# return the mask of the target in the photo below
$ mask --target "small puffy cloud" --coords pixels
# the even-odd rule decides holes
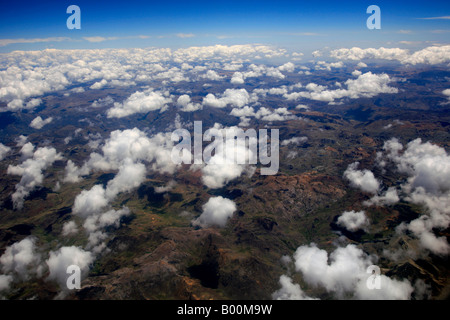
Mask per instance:
[[[20,151],[23,157],[25,158],[29,158],[33,156],[35,147],[31,142],[26,142],[22,147]]]
[[[108,96],[107,97],[98,99],[94,101],[91,105],[92,107],[96,108],[101,107],[105,107],[113,104],[114,103],[114,99],[112,97]]]
[[[254,161],[249,161],[256,159],[256,149],[252,147],[257,146],[257,137],[249,134],[247,140],[246,133],[241,129],[236,127],[220,128],[217,123],[209,132],[218,139],[213,143],[215,154],[209,158],[205,159],[206,165],[201,169],[202,173],[202,180],[205,185],[210,188],[220,188],[224,186],[230,181],[239,177],[244,173],[251,175],[254,171],[254,167],[249,166],[257,163]],[[246,142],[249,143],[248,147]]]
[[[91,215],[95,214],[101,211],[104,207],[108,205],[108,199],[106,196],[106,190],[100,185],[95,185],[89,190],[83,190],[75,199],[73,209],[73,213],[82,217],[87,217]]]
[[[35,246],[36,239],[32,237],[28,237],[6,248],[5,252],[0,258],[0,262],[2,266],[2,271],[5,273],[13,273],[18,274],[20,278],[24,279],[28,279],[30,273],[38,273],[39,271],[40,255],[36,253],[36,244]]]
[[[366,230],[366,229],[369,225],[369,221],[367,217],[366,216],[364,211],[359,211],[357,212],[353,210],[351,211],[347,211],[343,212],[341,216],[337,219],[337,224],[347,229],[348,231],[353,232],[360,230]]]
[[[344,178],[350,181],[350,185],[353,187],[358,188],[365,192],[372,193],[376,194],[380,187],[380,182],[376,179],[371,171],[366,169],[362,170],[356,170],[360,162],[356,162],[349,165],[344,173]]]
[[[195,103],[191,102],[191,99],[189,95],[185,94],[179,97],[176,104],[179,108],[180,106],[180,111],[187,112],[193,112],[202,109],[202,105],[198,103]]]
[[[67,267],[74,265],[78,266],[83,274],[81,275],[86,275],[88,271],[90,266],[94,262],[94,257],[92,253],[84,250],[78,247],[72,246],[68,247],[62,247],[56,251],[52,251],[49,253],[49,257],[46,261],[49,271],[48,280],[54,280],[59,284],[61,288],[65,288],[68,276],[67,271]]]
[[[209,80],[215,81],[222,80],[223,78],[223,77],[219,75],[216,71],[212,70],[208,70],[206,74],[202,77],[205,78]]]
[[[31,127],[35,129],[40,129],[44,126],[52,122],[53,121],[53,117],[50,117],[44,120],[39,116],[38,115],[35,119],[34,118],[30,124],[30,128]]]
[[[376,195],[367,201],[364,202],[364,205],[370,206],[373,205],[392,205],[398,202],[399,202],[400,199],[398,195],[397,189],[394,187],[389,187],[384,194],[380,195]]]
[[[206,204],[203,205],[203,213],[196,219],[191,223],[195,226],[208,227],[212,226],[225,227],[228,220],[233,214],[236,210],[236,205],[232,200],[228,199],[227,199],[220,196],[216,197],[211,197]]]
[[[243,72],[235,72],[232,77],[230,81],[233,84],[244,84],[245,82],[244,77],[242,73]]]
[[[73,221],[68,221],[70,222],[66,222],[63,226],[62,233],[63,236],[67,236],[70,235],[75,234],[78,232],[78,228],[75,222]]]
[[[256,102],[257,98],[253,96],[250,96],[246,89],[226,89],[219,99],[213,94],[208,94],[203,100],[203,105],[213,107],[219,108],[223,108],[229,105],[236,107],[243,107],[248,104],[252,102]]]
[[[276,291],[272,294],[272,298],[276,300],[315,300],[315,299],[307,296],[301,289],[299,284],[294,284],[292,279],[285,275],[281,275],[279,281],[281,288]]]
[[[282,146],[287,146],[285,145],[294,144],[296,145],[304,143],[309,139],[305,136],[301,136],[303,137],[293,137],[289,139],[283,140],[281,143]]]
[[[278,67],[278,70],[288,72],[294,72],[295,68],[295,66],[292,62],[288,62]]]
[[[6,155],[11,149],[10,147],[6,146],[1,143],[0,144],[0,161],[2,161],[4,159]]]
[[[3,292],[8,291],[10,288],[10,286],[13,281],[13,277],[10,275],[0,275],[0,293]],[[2,298],[1,295],[0,298]]]
[[[128,116],[137,113],[143,113],[151,111],[160,110],[162,112],[167,109],[167,104],[173,101],[169,98],[165,97],[162,93],[153,91],[151,88],[143,92],[137,91],[129,97],[122,103],[114,103],[114,106],[107,111],[108,118],[120,118]]]
[[[100,89],[102,88],[108,84],[108,81],[104,79],[100,80],[102,81],[95,82],[92,86],[91,84],[90,89],[97,90],[95,89]]]

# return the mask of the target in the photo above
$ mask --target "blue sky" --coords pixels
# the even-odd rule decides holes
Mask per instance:
[[[264,43],[294,49],[319,49],[324,47],[373,46],[397,46],[401,40],[403,45],[420,46],[432,43],[447,43],[450,36],[450,1],[442,1],[323,1],[186,1],[88,1],[72,0],[70,1],[10,1],[3,3],[0,15],[0,39],[12,39],[12,41],[0,41],[0,52],[8,52],[14,50],[32,50],[50,48],[100,48],[143,47],[156,46],[177,48],[198,45]],[[81,30],[68,30],[66,26],[67,15],[66,8],[72,4],[77,4],[81,9]],[[369,16],[365,11],[370,4],[377,4],[381,9],[381,30],[367,30],[366,21]]]

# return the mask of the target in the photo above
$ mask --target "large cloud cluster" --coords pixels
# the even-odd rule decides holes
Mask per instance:
[[[57,152],[54,148],[43,147],[39,148],[33,153],[32,158],[27,159],[19,165],[16,166],[10,165],[7,170],[7,174],[17,175],[21,176],[21,180],[16,186],[16,191],[13,193],[12,198],[15,208],[21,209],[23,206],[24,200],[35,187],[42,185],[44,179],[43,170],[47,169],[51,165],[57,160],[61,160],[62,158],[61,154]]]
[[[377,260],[373,257],[368,255],[359,248],[352,244],[342,247],[337,247],[329,256],[326,250],[318,248],[316,244],[312,243],[308,245],[299,246],[294,254],[295,271],[301,272],[303,278],[310,286],[324,289],[335,298],[344,299],[379,299],[388,300],[409,299],[414,289],[411,285],[408,280],[399,281],[388,277],[384,275],[380,275],[380,289],[370,289],[367,285],[367,280],[371,274],[368,270]],[[302,289],[291,282],[289,278],[285,277],[279,280],[283,287],[273,295],[277,298],[290,298],[309,299],[301,290]]]
[[[88,190],[83,190],[75,199],[72,212],[84,219],[83,227],[89,236],[88,243],[88,248],[100,252],[105,246],[99,243],[106,238],[106,234],[101,230],[109,226],[119,226],[119,220],[131,212],[126,206],[119,210],[110,209],[109,205],[119,193],[128,192],[140,186],[145,179],[147,170],[146,163],[154,170],[165,172],[173,172],[177,166],[171,160],[172,142],[168,134],[160,133],[150,138],[145,133],[134,127],[134,129],[113,131],[101,149],[102,154],[94,152],[84,164],[80,167],[75,166],[73,162],[69,160],[66,169],[65,182],[75,182],[80,180],[82,175],[85,175],[92,171],[118,171],[114,178],[108,182],[106,186],[96,185]],[[72,225],[65,225],[65,232],[70,234],[76,227],[71,221]]]
[[[401,185],[401,190],[404,195],[404,200],[417,204],[423,205],[426,210],[425,214],[414,220],[409,223],[402,223],[398,229],[400,231],[409,230],[418,238],[423,248],[427,249],[436,254],[443,255],[447,255],[450,251],[450,246],[444,236],[439,237],[435,235],[434,230],[443,230],[449,227],[450,221],[450,157],[443,148],[428,142],[423,143],[421,139],[419,138],[408,143],[405,148],[397,139],[393,138],[385,143],[383,148],[384,152],[378,154],[378,161],[381,166],[385,167],[390,163],[394,163],[398,171],[407,175],[408,177],[407,181]]]
[[[437,64],[450,62],[450,48],[449,44],[444,46],[434,46],[425,48],[412,53],[407,50],[398,48],[387,48],[381,47],[377,49],[372,48],[363,49],[358,47],[337,49],[330,52],[330,56],[337,59],[348,60],[378,59],[391,60],[396,60],[404,64],[410,64],[414,65],[419,64]]]
[[[296,100],[302,98],[333,103],[337,100],[347,97],[353,99],[364,97],[373,97],[381,93],[397,93],[399,89],[388,86],[393,80],[386,74],[374,74],[370,71],[362,74],[357,73],[357,79],[349,79],[345,82],[346,88],[328,89],[324,86],[318,85],[314,83],[311,83],[306,86],[307,91],[293,92],[284,94],[284,97],[289,100]]]
[[[136,128],[124,130],[118,130],[111,132],[110,136],[101,148],[101,154],[96,152],[92,153],[87,161],[81,167],[77,167],[70,159],[66,167],[66,174],[64,180],[67,182],[76,182],[80,180],[80,176],[88,174],[93,171],[100,171],[117,170],[128,161],[131,163],[144,161],[150,163],[151,170],[172,173],[175,171],[177,165],[171,161],[171,152],[173,145],[170,133],[159,133],[149,138],[146,133]]]
[[[209,61],[218,61],[229,70],[236,70],[243,60],[259,58],[273,58],[286,55],[286,51],[262,45],[248,45],[226,46],[218,46],[184,48],[173,51],[167,48],[131,49],[60,50],[50,49],[39,51],[16,51],[0,56],[0,62],[4,68],[0,71],[0,101],[5,102],[8,110],[15,111],[23,109],[31,109],[43,103],[40,98],[45,94],[65,89],[71,86],[80,86],[89,85],[90,90],[95,90],[110,86],[130,86],[156,79],[173,82],[190,81],[187,72],[194,76],[207,66],[189,67],[188,63],[199,62],[210,65]],[[155,108],[154,103],[158,106],[162,102],[153,94],[144,92],[150,105],[140,103],[136,101],[128,101],[128,107],[133,110],[143,110]],[[220,80],[220,76],[213,70],[208,70],[204,75],[208,80]],[[277,68],[271,68],[265,73],[280,77],[284,77]],[[84,88],[79,87],[69,92],[81,92]],[[110,115],[119,116],[124,113],[119,111]],[[280,68],[287,71],[291,69],[290,65]],[[138,95],[136,100],[141,100],[142,96]],[[121,110],[123,106],[119,104],[117,108]],[[175,65],[180,63],[181,67]]]

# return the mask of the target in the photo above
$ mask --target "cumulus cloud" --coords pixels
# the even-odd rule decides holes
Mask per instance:
[[[62,234],[64,236],[68,236],[74,234],[75,234],[78,232],[78,228],[75,222],[73,221],[68,221],[63,225]]]
[[[171,154],[174,143],[171,140],[171,133],[159,133],[150,137],[144,132],[136,128],[124,130],[118,130],[111,132],[110,136],[101,148],[101,154],[96,152],[91,153],[90,157],[81,167],[77,167],[71,160],[67,162],[64,181],[69,182],[76,182],[80,180],[80,176],[86,175],[93,171],[100,171],[117,170],[126,162],[130,160],[135,163],[144,161],[150,164],[149,168],[156,171],[172,173],[176,170],[177,166],[171,159]]]
[[[281,275],[279,281],[280,286],[281,284],[281,288],[276,291],[272,294],[272,298],[276,300],[316,300],[316,299],[309,297],[304,293],[299,284],[294,284],[292,279],[285,275]]]
[[[41,269],[39,266],[40,262],[40,255],[36,251],[36,244],[35,246],[36,239],[33,237],[28,237],[6,248],[5,252],[0,258],[0,262],[2,266],[2,271],[5,273],[12,273],[16,274],[23,280],[27,280],[31,274],[40,273]]]
[[[193,112],[202,109],[202,105],[198,103],[193,103],[191,100],[190,96],[186,94],[184,94],[179,97],[176,104],[179,108],[180,106],[180,111],[187,112]]]
[[[215,81],[222,80],[223,78],[223,77],[219,75],[216,71],[212,70],[208,70],[206,74],[202,77],[205,78],[209,80]]]
[[[13,282],[13,277],[10,275],[0,275],[0,293],[9,291],[11,283]],[[0,298],[2,298],[1,296],[0,294]]]
[[[256,148],[252,148],[258,144],[256,134],[253,136],[249,134],[247,139],[243,130],[239,128],[235,127],[222,128],[216,123],[214,127],[210,129],[208,133],[217,139],[205,149],[205,153],[212,152],[210,148],[214,148],[214,156],[204,158],[206,165],[201,168],[202,174],[202,180],[205,185],[210,188],[220,188],[224,186],[230,181],[240,176],[245,173],[252,175],[255,169],[251,164],[256,164]]]
[[[426,211],[420,217],[408,223],[402,223],[397,230],[401,232],[407,230],[411,231],[415,237],[417,237],[422,247],[436,254],[443,255],[447,255],[450,251],[450,247],[445,237],[437,237],[434,230],[443,230],[449,227],[450,221],[450,157],[444,149],[429,142],[423,143],[420,138],[414,140],[408,143],[405,148],[395,137],[390,140],[386,141],[383,147],[384,153],[379,153],[377,159],[381,167],[385,167],[389,163],[393,163],[398,171],[407,175],[408,177],[407,181],[401,185],[402,191],[405,195],[403,200],[423,206]]]
[[[372,193],[376,194],[380,187],[380,182],[376,179],[371,171],[366,169],[362,170],[356,170],[360,162],[356,162],[349,165],[344,173],[344,178],[350,181],[350,185],[353,187],[358,188],[365,192]]]
[[[289,139],[283,140],[281,143],[282,146],[287,146],[285,145],[294,144],[296,145],[304,143],[309,139],[305,136],[301,136],[303,137],[293,137]]]
[[[337,221],[337,224],[347,229],[348,231],[353,232],[360,230],[366,230],[369,225],[369,221],[364,211],[359,211],[357,212],[353,210],[349,211],[344,211]]]
[[[398,48],[387,48],[381,47],[377,49],[373,48],[362,49],[357,47],[337,49],[330,52],[330,56],[334,58],[345,60],[381,59],[388,60],[396,60],[404,64],[410,64],[414,65],[419,64],[431,64],[431,65],[450,62],[450,45],[444,46],[434,46],[425,48],[412,53],[407,50]]]
[[[204,228],[212,226],[225,227],[228,220],[233,214],[236,210],[236,205],[232,200],[228,199],[227,199],[220,196],[216,197],[211,197],[206,204],[203,205],[203,211],[201,215],[196,219],[191,222],[195,226],[199,226]]]
[[[107,116],[110,118],[116,117],[119,118],[125,117],[137,113],[143,113],[151,111],[159,110],[162,112],[167,109],[167,103],[173,101],[169,98],[164,96],[162,93],[153,91],[153,89],[149,89],[142,92],[141,91],[137,91],[129,97],[122,103],[114,103],[114,107],[110,108],[107,112]]]
[[[12,198],[15,208],[20,209],[23,207],[24,200],[35,187],[42,185],[44,178],[42,171],[46,169],[57,160],[61,160],[62,158],[61,154],[57,152],[55,148],[41,147],[34,152],[32,158],[26,160],[17,166],[9,165],[7,172],[9,174],[21,176],[21,180],[16,186],[16,191],[12,194]]]
[[[214,46],[184,48],[173,50],[166,48],[128,49],[57,50],[51,49],[39,51],[16,51],[0,56],[0,62],[4,68],[0,72],[0,101],[5,102],[7,110],[16,111],[27,108],[34,108],[43,102],[39,97],[47,93],[54,92],[76,86],[71,92],[81,92],[84,86],[90,85],[95,90],[107,85],[112,87],[117,86],[132,85],[157,79],[169,82],[190,81],[184,72],[188,70],[193,72],[204,71],[207,67],[199,65],[194,68],[185,68],[191,63],[207,63],[211,61],[220,61],[229,70],[237,70],[242,68],[242,61],[247,59],[266,58],[276,58],[286,54],[285,50],[262,45],[243,45],[229,46],[218,45]],[[278,77],[284,77],[277,68],[259,67],[250,67],[248,76],[255,75],[259,72]],[[92,37],[91,41],[102,41],[106,38]],[[173,66],[173,63],[185,64],[181,69]],[[215,74],[210,72],[208,76],[217,78]]]
[[[44,126],[52,122],[53,121],[53,117],[50,117],[44,120],[39,116],[38,115],[35,119],[34,118],[30,124],[30,128],[31,127],[35,129],[40,129]]]
[[[229,105],[236,107],[243,107],[248,104],[252,102],[257,102],[257,96],[252,96],[244,89],[226,89],[224,93],[218,98],[213,94],[208,94],[203,100],[203,106],[209,106],[219,108],[223,108]]]
[[[66,283],[68,276],[67,271],[67,267],[74,265],[78,266],[81,270],[82,276],[86,276],[89,269],[94,260],[93,254],[78,247],[72,246],[66,246],[62,247],[56,251],[51,251],[49,254],[49,258],[45,261],[49,269],[49,273],[48,280],[54,280],[60,285],[61,289],[66,288]]]
[[[363,204],[368,206],[375,205],[392,205],[396,203],[400,200],[397,189],[394,187],[390,187],[381,195],[376,195],[367,201],[363,202]]]
[[[348,79],[344,84],[348,87],[345,89],[341,88],[337,89],[328,89],[324,86],[318,85],[314,83],[310,83],[305,87],[308,91],[293,92],[284,94],[284,97],[288,100],[296,100],[301,98],[305,98],[318,101],[323,101],[333,103],[338,99],[346,98],[355,99],[363,97],[373,97],[381,93],[398,93],[398,88],[390,87],[389,84],[393,80],[386,74],[373,74],[371,71],[361,74],[360,73],[356,79]]]
[[[324,250],[319,248],[313,243],[309,245],[300,246],[296,251],[294,255],[296,271],[301,272],[305,281],[312,286],[319,286],[324,288],[338,298],[343,298],[347,295],[354,299],[369,299],[400,300],[409,299],[414,289],[407,279],[401,281],[390,278],[381,274],[381,288],[376,290],[371,290],[367,287],[366,282],[370,274],[367,273],[369,266],[373,265],[375,259],[365,253],[360,249],[354,245],[350,244],[345,247],[339,247],[333,251],[330,255]]]
[[[6,155],[11,149],[10,147],[6,146],[1,143],[0,144],[0,161],[2,161],[4,159]]]

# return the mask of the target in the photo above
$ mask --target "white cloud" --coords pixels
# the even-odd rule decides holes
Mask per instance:
[[[29,278],[30,274],[35,274],[40,272],[39,264],[40,262],[40,255],[36,253],[36,244],[35,246],[36,239],[32,237],[28,237],[6,248],[5,252],[0,258],[0,262],[2,265],[2,271],[5,273],[14,273],[18,275],[21,279],[26,280]]]
[[[56,251],[52,251],[49,253],[49,257],[46,261],[49,271],[48,280],[54,280],[60,285],[61,289],[66,288],[66,283],[68,276],[67,272],[67,268],[71,265],[75,265],[79,267],[82,273],[82,276],[87,274],[90,266],[94,260],[93,254],[78,247],[72,246],[68,247],[62,247]]]
[[[315,300],[315,299],[307,296],[302,290],[298,284],[294,284],[292,279],[285,275],[281,275],[279,281],[281,288],[272,294],[273,299],[278,300]]]
[[[102,81],[95,82],[92,86],[91,84],[90,89],[94,89],[94,90],[103,88],[105,86],[108,84],[108,81],[104,79],[100,80]]]
[[[0,144],[0,161],[2,161],[4,159],[6,155],[11,149],[10,147],[6,146],[1,143]]]
[[[417,237],[422,247],[438,255],[447,255],[450,251],[450,247],[445,237],[437,237],[433,229],[444,230],[450,225],[450,157],[444,149],[427,141],[424,144],[420,138],[414,140],[408,143],[405,149],[397,139],[393,138],[390,140],[386,141],[383,147],[384,153],[379,153],[377,159],[381,166],[387,166],[389,162],[393,162],[399,172],[409,175],[407,181],[401,185],[402,192],[405,194],[404,200],[424,206],[425,212],[420,217],[408,223],[403,223],[398,227],[398,231],[402,231],[409,230]]]
[[[357,212],[353,210],[349,211],[344,211],[337,221],[337,224],[344,227],[345,228],[349,231],[354,232],[360,230],[366,230],[369,225],[369,221],[364,211],[359,211]]]
[[[63,225],[62,234],[63,236],[67,236],[78,233],[78,228],[75,222],[73,221],[68,221]]]
[[[209,80],[215,81],[222,80],[223,78],[223,77],[219,75],[216,71],[212,70],[208,70],[206,74],[202,77],[205,78]]]
[[[141,92],[137,91],[129,97],[122,103],[114,103],[114,107],[110,108],[107,112],[107,116],[110,118],[116,117],[119,118],[125,117],[137,113],[143,113],[151,111],[160,110],[162,113],[167,107],[167,103],[170,103],[172,100],[166,97],[162,94],[160,92],[156,92],[151,89]]]
[[[245,82],[243,74],[240,72],[235,72],[232,77],[230,81],[233,84],[244,84]]]
[[[10,288],[10,286],[13,281],[13,277],[10,275],[0,275],[0,293],[4,291],[8,291]],[[0,298],[2,298],[1,295]]]
[[[52,122],[53,121],[53,117],[50,117],[44,120],[39,116],[38,116],[34,119],[33,119],[29,126],[35,129],[40,129],[44,126]]]
[[[180,107],[180,111],[187,112],[193,112],[202,109],[202,105],[198,103],[195,103],[191,102],[191,99],[189,95],[185,94],[179,97],[176,104],[177,104],[178,107]]]
[[[257,102],[257,96],[250,96],[246,89],[226,89],[224,93],[222,94],[220,98],[216,98],[215,94],[208,94],[203,100],[203,106],[209,106],[219,108],[223,108],[229,105],[237,107],[243,107],[248,104],[252,102]]]
[[[387,48],[381,47],[377,49],[373,48],[362,49],[357,47],[354,47],[350,49],[344,48],[331,51],[330,56],[334,58],[346,60],[378,59],[392,60],[396,60],[404,64],[410,64],[414,65],[419,64],[437,64],[450,62],[450,45],[444,46],[434,46],[425,48],[417,51],[411,54],[408,50],[397,48]]]
[[[329,255],[325,250],[320,249],[313,243],[306,246],[300,246],[296,251],[294,255],[296,270],[301,272],[305,281],[312,286],[319,286],[324,288],[329,292],[334,294],[338,298],[343,298],[349,293],[353,299],[377,299],[390,300],[409,299],[414,289],[407,280],[400,281],[391,279],[381,274],[381,289],[371,290],[367,288],[366,281],[370,275],[366,272],[369,266],[374,264],[374,258],[366,254],[360,249],[354,245],[350,244],[345,247],[339,247]]]
[[[283,140],[281,143],[282,146],[285,146],[290,144],[294,144],[297,145],[305,142],[309,139],[305,136],[301,136],[303,137],[293,137],[289,139]]]
[[[398,89],[387,85],[392,81],[387,73],[378,75],[368,71],[367,73],[361,74],[355,79],[349,79],[344,83],[347,85],[347,89],[341,89],[341,88],[332,90],[314,83],[310,83],[305,87],[308,91],[295,92],[284,94],[284,97],[289,100],[296,100],[300,98],[305,98],[313,100],[329,102],[330,103],[334,103],[336,99],[341,99],[347,97],[352,99],[356,99],[362,97],[373,97],[381,93],[397,93]]]
[[[380,181],[376,180],[372,172],[366,169],[362,170],[356,170],[360,162],[356,162],[349,165],[344,173],[344,178],[348,179],[352,187],[358,188],[365,192],[372,193],[377,193],[380,187]]]
[[[400,199],[398,195],[397,189],[394,187],[389,187],[384,194],[380,195],[376,195],[367,201],[363,202],[363,204],[368,206],[375,205],[392,205],[398,202],[399,202]]]
[[[211,197],[205,205],[203,205],[203,211],[201,215],[196,219],[191,222],[195,226],[200,226],[204,228],[212,226],[225,227],[228,220],[233,214],[236,210],[236,204],[231,200],[219,196],[217,197]]]
[[[7,170],[7,174],[17,175],[21,176],[21,180],[16,186],[16,190],[13,194],[12,197],[15,208],[21,209],[23,206],[24,198],[37,186],[42,185],[44,177],[42,171],[49,167],[51,165],[57,160],[61,160],[62,158],[61,154],[57,153],[55,148],[41,147],[34,152],[32,158],[26,160],[19,165],[16,166],[10,165]]]

